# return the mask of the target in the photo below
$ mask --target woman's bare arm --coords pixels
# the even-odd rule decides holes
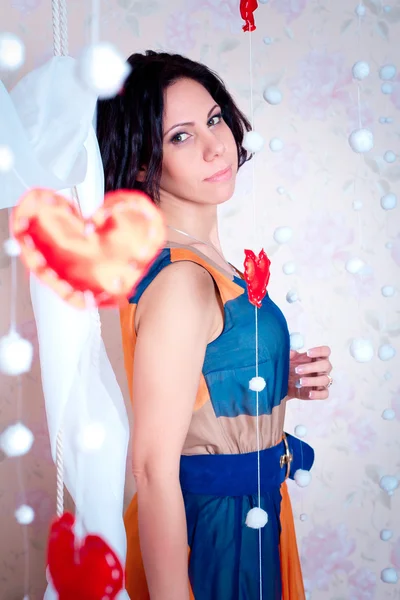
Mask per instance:
[[[180,262],[167,266],[148,287],[139,302],[139,316],[135,349],[133,393],[134,401],[133,450],[133,470],[137,485],[140,543],[151,600],[189,600],[188,568],[188,546],[185,511],[179,480],[179,464],[182,449],[190,423],[208,340],[212,332],[217,304],[213,280],[206,270],[192,262]]]

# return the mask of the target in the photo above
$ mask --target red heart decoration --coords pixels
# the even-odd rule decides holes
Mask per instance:
[[[254,16],[254,11],[258,8],[258,4],[257,0],[240,0],[240,13],[242,18],[245,22],[245,24],[242,28],[243,32],[250,31],[254,31],[256,28]]]
[[[252,250],[245,250],[244,272],[244,276],[247,283],[249,300],[252,304],[259,308],[261,307],[262,301],[266,294],[268,284],[270,276],[270,266],[271,262],[263,249],[262,249],[257,257]]]
[[[97,306],[122,306],[157,255],[165,239],[165,229],[162,214],[146,194],[139,191],[120,190],[106,194],[103,205],[87,220],[82,217],[77,207],[64,197],[51,190],[36,188],[26,193],[14,209],[11,218],[10,229],[21,247],[21,257],[26,266],[44,283],[48,285],[66,301],[78,308]]]
[[[77,541],[73,529],[75,518],[71,513],[66,512],[53,522],[49,535],[47,560],[52,583],[59,595],[59,600],[112,600],[123,589],[124,579],[123,569],[117,555],[99,535],[87,535],[83,540]]]

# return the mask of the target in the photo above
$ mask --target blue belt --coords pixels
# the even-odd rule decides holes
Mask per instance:
[[[257,494],[258,469],[257,452],[241,454],[213,454],[186,456],[181,456],[180,463],[180,483],[183,492],[204,495],[227,496],[239,496]],[[288,476],[293,479],[295,471],[299,469],[310,470],[314,461],[314,450],[308,444],[289,434],[284,434],[283,440],[278,444],[270,448],[260,451],[261,493],[266,493],[279,487]]]

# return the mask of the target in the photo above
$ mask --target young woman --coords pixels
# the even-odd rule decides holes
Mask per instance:
[[[267,294],[259,313],[259,374],[268,384],[259,395],[261,505],[268,515],[268,523],[259,531],[245,525],[249,510],[258,505],[257,439],[255,393],[249,389],[249,381],[255,374],[254,306],[248,302],[245,282],[239,272],[225,260],[218,237],[217,206],[232,197],[238,168],[250,157],[242,146],[243,134],[251,128],[219,78],[205,66],[178,55],[147,51],[145,55],[133,54],[128,60],[132,70],[122,93],[114,99],[98,102],[98,135],[105,171],[106,191],[122,188],[144,190],[161,209],[168,229],[168,241],[130,299],[129,307],[121,311],[125,364],[133,407],[132,462],[137,491],[125,515],[128,545],[126,568],[127,590],[133,600],[259,600],[302,600],[304,595],[292,515],[285,478],[299,468],[310,469],[314,457],[310,447],[283,433],[285,405],[289,388],[289,335],[284,315]],[[306,365],[315,385],[322,387],[320,398],[326,397],[331,365],[326,359]]]

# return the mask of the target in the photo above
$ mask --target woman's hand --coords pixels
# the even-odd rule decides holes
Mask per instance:
[[[290,363],[288,389],[287,399],[296,398],[307,400],[310,399],[327,399],[329,396],[329,390],[327,387],[330,381],[328,376],[332,370],[332,365],[329,359],[331,352],[330,346],[321,346],[312,348],[306,352],[300,353],[290,349]],[[300,381],[301,387],[296,386]]]

